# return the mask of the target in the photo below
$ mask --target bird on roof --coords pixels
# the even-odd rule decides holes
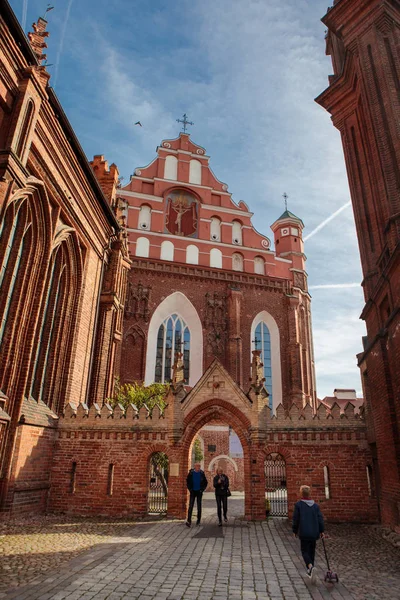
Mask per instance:
[[[138,126],[142,127],[142,125],[140,121],[138,121],[133,125],[140,125]]]

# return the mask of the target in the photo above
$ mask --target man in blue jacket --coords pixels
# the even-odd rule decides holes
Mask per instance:
[[[188,516],[186,523],[187,528],[191,526],[192,513],[195,501],[197,499],[197,520],[196,525],[199,525],[201,520],[202,502],[202,497],[203,493],[207,487],[208,483],[205,473],[201,469],[200,463],[195,463],[194,468],[189,471],[187,478],[187,487],[190,493]]]
[[[311,487],[304,485],[300,487],[301,499],[296,503],[294,508],[292,529],[295,536],[300,538],[301,546],[301,552],[306,565],[307,573],[310,578],[312,583],[315,583],[315,578],[314,566],[316,542],[319,537],[324,537],[324,522],[322,514],[318,505],[315,501],[311,499]]]

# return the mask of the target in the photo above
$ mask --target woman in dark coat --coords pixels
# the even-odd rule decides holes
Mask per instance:
[[[229,480],[228,476],[224,474],[222,468],[218,468],[217,473],[214,478],[213,483],[215,489],[215,493],[217,505],[217,509],[219,524],[219,526],[222,526],[222,508],[223,510],[224,522],[227,523],[228,522],[227,515],[227,501],[229,490]]]

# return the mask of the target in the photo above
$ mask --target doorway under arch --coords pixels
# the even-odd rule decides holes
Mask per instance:
[[[243,452],[244,494],[244,517],[248,520],[255,518],[254,509],[258,503],[255,497],[251,497],[257,493],[251,486],[251,463],[250,438],[250,422],[244,414],[227,402],[217,398],[196,407],[185,416],[184,423],[184,431],[181,442],[182,444],[182,470],[185,475],[191,467],[191,455],[190,451],[192,443],[202,428],[210,423],[222,423],[228,426],[236,433],[241,445]],[[211,478],[211,474],[207,473],[207,478]],[[186,484],[186,475],[183,479]],[[186,495],[186,489],[182,492]]]
[[[288,517],[287,483],[286,476],[286,462],[284,457],[280,454],[276,452],[272,452],[265,457],[264,463],[265,485],[266,510],[267,516],[284,517]]]
[[[168,456],[163,452],[154,452],[149,459],[147,505],[147,513],[150,515],[163,515],[167,513],[168,505],[168,489],[169,461]]]

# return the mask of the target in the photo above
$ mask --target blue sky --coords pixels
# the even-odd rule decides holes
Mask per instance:
[[[215,175],[227,183],[235,201],[244,200],[255,214],[252,222],[260,232],[273,238],[270,225],[284,211],[282,193],[289,194],[288,207],[305,222],[304,237],[312,234],[305,244],[312,308],[318,396],[331,395],[335,387],[355,388],[361,396],[361,384],[355,356],[360,350],[365,328],[359,317],[363,304],[363,294],[358,284],[362,278],[352,210],[349,205],[313,235],[314,230],[340,208],[348,204],[350,198],[339,133],[332,125],[329,115],[312,100],[326,88],[328,75],[332,72],[330,58],[325,56],[324,27],[320,20],[327,8],[326,0],[155,0],[95,0],[53,0],[54,9],[48,15],[50,34],[47,53],[52,84],[89,159],[95,154],[104,154],[109,163],[116,162],[126,183],[136,167],[146,165],[155,157],[155,149],[162,139],[178,136],[179,127],[175,120],[185,112],[195,124],[190,130],[193,140],[207,149]],[[26,32],[45,9],[43,0],[10,0],[12,6]],[[143,129],[133,125],[138,119],[143,123]]]

